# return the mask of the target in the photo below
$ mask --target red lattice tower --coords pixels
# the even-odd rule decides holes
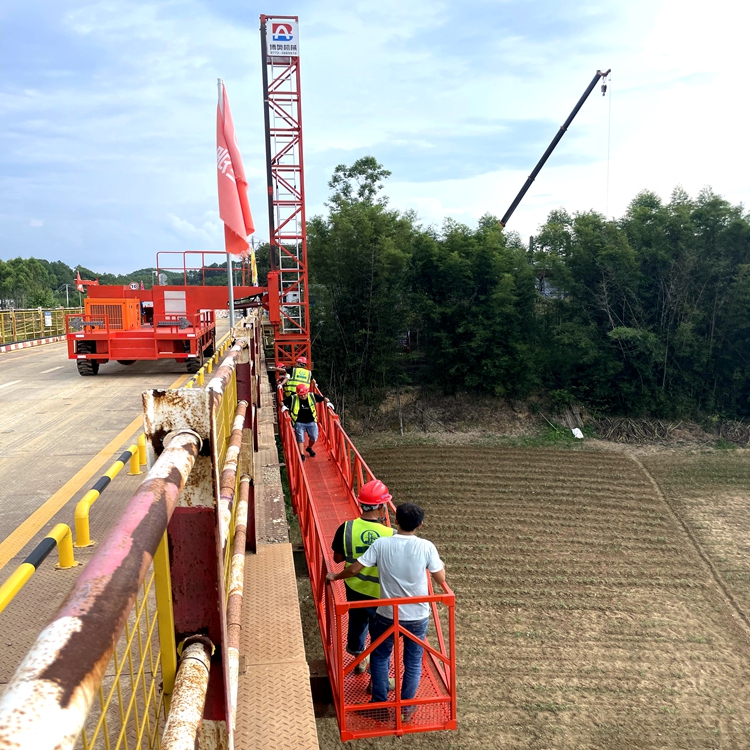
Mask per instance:
[[[260,20],[267,169],[269,228],[271,251],[271,269],[268,280],[270,319],[275,331],[275,358],[277,366],[293,364],[298,356],[305,356],[311,368],[309,307],[308,299],[307,247],[298,30],[298,16],[261,16]]]

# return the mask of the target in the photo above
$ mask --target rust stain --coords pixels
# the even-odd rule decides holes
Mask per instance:
[[[80,627],[59,650],[54,661],[41,672],[39,679],[52,681],[61,688],[59,703],[64,709],[69,706],[77,689],[81,687],[92,692],[97,688],[146,572],[165,530],[180,490],[186,477],[176,466],[169,468],[166,478],[147,479],[130,502],[123,518],[147,496],[151,499],[148,509],[130,534],[124,538],[119,523],[88,564],[88,568],[93,572],[99,567],[108,571],[112,566],[109,558],[116,557],[115,567],[111,573],[89,579],[74,587],[59,610],[54,619],[72,615],[74,609],[80,621]],[[198,450],[196,442],[175,450],[186,452],[188,465],[193,462]]]

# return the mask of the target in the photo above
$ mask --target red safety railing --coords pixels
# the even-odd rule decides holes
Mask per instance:
[[[423,597],[347,602],[343,581],[329,583],[325,574],[335,566],[322,517],[330,518],[329,509],[322,506],[331,499],[314,496],[305,466],[301,461],[289,413],[285,411],[280,413],[279,423],[293,506],[300,526],[332,692],[342,740],[450,729],[456,729],[455,596],[447,584],[442,586],[444,593],[436,595],[427,572],[429,594]],[[413,640],[424,647],[422,678],[417,696],[409,701],[400,698],[403,673],[401,637],[394,639],[391,673],[396,682],[392,700],[373,704],[367,689],[369,674],[355,675],[354,667],[369,656],[373,649],[395,633]],[[383,605],[413,604],[419,602],[429,603],[432,615],[427,636],[422,641],[405,629],[398,621],[398,607],[393,607],[394,617],[393,625],[361,655],[354,657],[345,651],[348,615],[349,609]],[[339,417],[330,408],[317,409],[321,437],[328,450],[348,503],[347,518],[356,518],[359,514],[355,498],[362,485],[375,477],[341,425]],[[402,708],[414,706],[414,712],[407,721],[402,715]],[[279,403],[283,397],[279,389]]]

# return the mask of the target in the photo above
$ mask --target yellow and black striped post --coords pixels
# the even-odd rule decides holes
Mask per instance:
[[[34,549],[23,562],[3,584],[0,588],[0,612],[2,612],[13,599],[54,548],[58,547],[59,563],[55,566],[60,569],[66,569],[80,565],[75,559],[70,527],[66,524],[57,524],[50,532]]]
[[[130,461],[133,455],[138,455],[138,445],[132,444],[118,459],[93,486],[76,505],[75,516],[75,547],[91,547],[94,543],[90,536],[90,528],[89,517],[90,509],[93,504],[126,464]]]

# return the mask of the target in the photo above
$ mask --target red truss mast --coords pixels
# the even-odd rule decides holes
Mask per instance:
[[[306,226],[298,27],[298,16],[261,16],[260,21],[267,170],[269,233],[271,249],[271,270],[268,276],[269,315],[275,330],[275,359],[277,365],[293,364],[297,357],[304,356],[311,365]]]

